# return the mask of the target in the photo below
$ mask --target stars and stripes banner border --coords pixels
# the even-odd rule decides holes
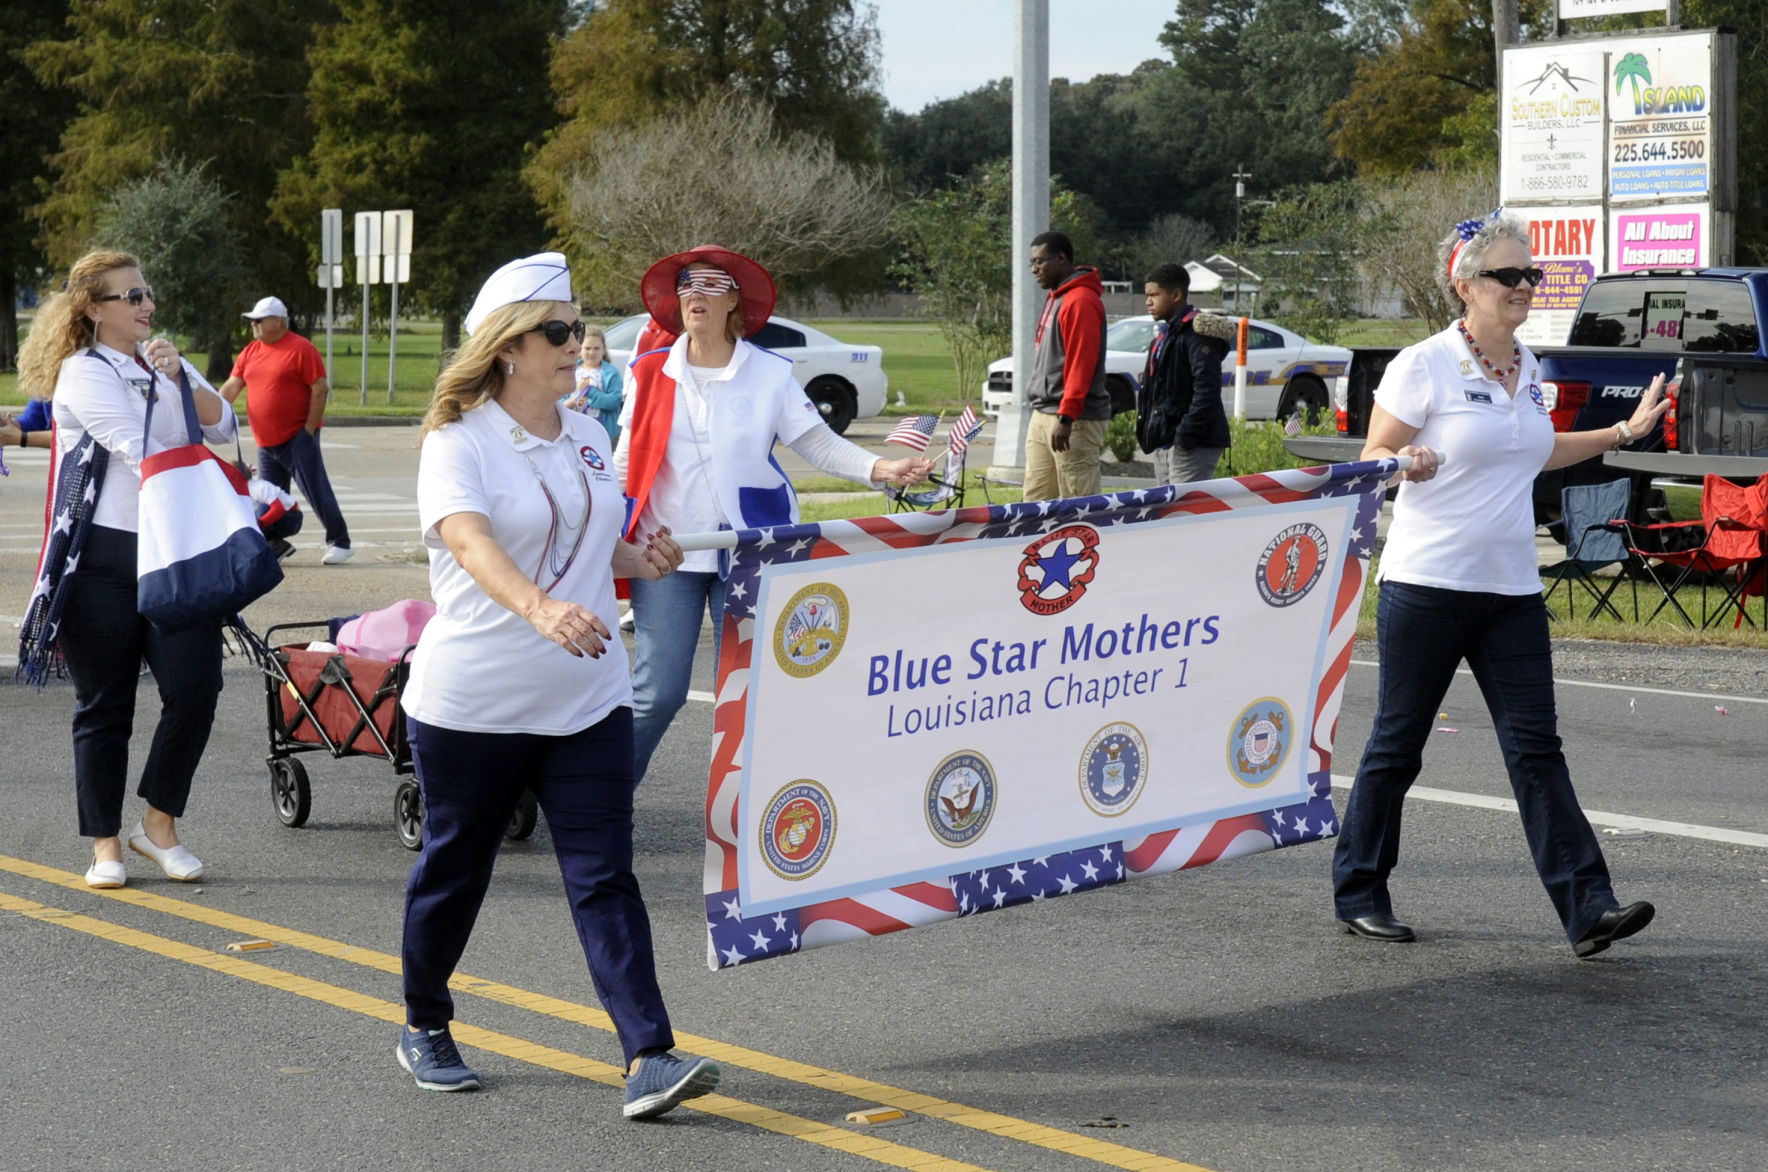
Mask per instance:
[[[717,676],[713,755],[707,794],[705,881],[709,967],[717,969],[1002,909],[1263,851],[1326,839],[1338,833],[1329,785],[1332,747],[1385,482],[1398,468],[1394,460],[1259,473],[1214,481],[1065,500],[979,507],[742,531],[732,557]],[[760,578],[766,566],[991,538],[1024,539],[1079,520],[1098,529],[1183,514],[1201,514],[1351,495],[1360,497],[1349,542],[1332,557],[1343,559],[1307,738],[1309,798],[1302,802],[1038,857],[863,894],[745,917],[738,892],[739,789]]]

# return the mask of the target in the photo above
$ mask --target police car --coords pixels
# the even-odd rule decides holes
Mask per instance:
[[[1331,411],[1330,387],[1347,368],[1351,353],[1348,348],[1318,344],[1272,323],[1249,319],[1246,412],[1247,419],[1286,419],[1300,410],[1312,422]],[[1147,351],[1154,334],[1154,321],[1149,315],[1137,315],[1111,323],[1106,332],[1106,377],[1114,413],[1133,409],[1136,390],[1145,368]],[[990,364],[982,393],[985,410],[994,415],[1012,398],[1012,359],[1009,355]],[[1231,351],[1223,367],[1224,405],[1231,415],[1233,409],[1234,355]]]
[[[749,340],[792,361],[794,376],[833,431],[839,434],[855,419],[879,415],[885,404],[889,380],[882,368],[882,349],[877,346],[844,343],[820,331],[787,318],[775,316]],[[649,315],[641,314],[626,318],[605,329],[609,360],[622,370],[630,360],[634,344]]]

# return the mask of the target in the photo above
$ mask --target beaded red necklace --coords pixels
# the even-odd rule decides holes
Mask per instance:
[[[1460,334],[1484,369],[1500,383],[1504,383],[1512,373],[1520,370],[1521,362],[1520,345],[1513,341],[1513,352],[1512,363],[1500,370],[1484,353],[1467,328],[1464,319],[1459,319],[1456,324]]]

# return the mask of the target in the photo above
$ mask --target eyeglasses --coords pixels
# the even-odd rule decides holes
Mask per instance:
[[[578,342],[582,342],[586,334],[587,326],[582,318],[570,323],[558,320],[550,320],[527,332],[542,332],[547,342],[554,347],[564,347],[573,336]]]
[[[1526,279],[1532,288],[1539,288],[1545,275],[1541,268],[1532,266],[1527,268],[1508,267],[1497,269],[1479,270],[1476,275],[1482,277],[1489,277],[1497,281],[1506,289],[1513,289]]]
[[[126,300],[132,307],[139,307],[144,300],[153,301],[157,300],[151,287],[143,286],[129,289],[125,292],[98,296],[92,299],[97,302],[105,302],[121,300]]]
[[[712,270],[683,270],[677,278],[676,289],[679,298],[694,292],[709,297],[719,296],[727,292],[737,291],[739,287],[735,279],[722,271]]]

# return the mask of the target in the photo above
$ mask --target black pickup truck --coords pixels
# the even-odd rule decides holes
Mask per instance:
[[[1707,472],[1750,481],[1768,468],[1768,306],[1768,269],[1711,268],[1696,270],[1645,270],[1600,276],[1586,291],[1566,346],[1533,348],[1541,363],[1543,398],[1558,432],[1609,427],[1631,415],[1642,393],[1659,372],[1675,379],[1676,406],[1665,424],[1616,453],[1539,475],[1534,493],[1537,521],[1558,533],[1561,491],[1566,485],[1600,482],[1627,475],[1634,481],[1633,514],[1643,520],[1662,502],[1654,478],[1698,480]],[[1350,364],[1334,391],[1339,437],[1296,437],[1285,446],[1302,458],[1341,461],[1359,456],[1374,392],[1394,349],[1353,348]]]

